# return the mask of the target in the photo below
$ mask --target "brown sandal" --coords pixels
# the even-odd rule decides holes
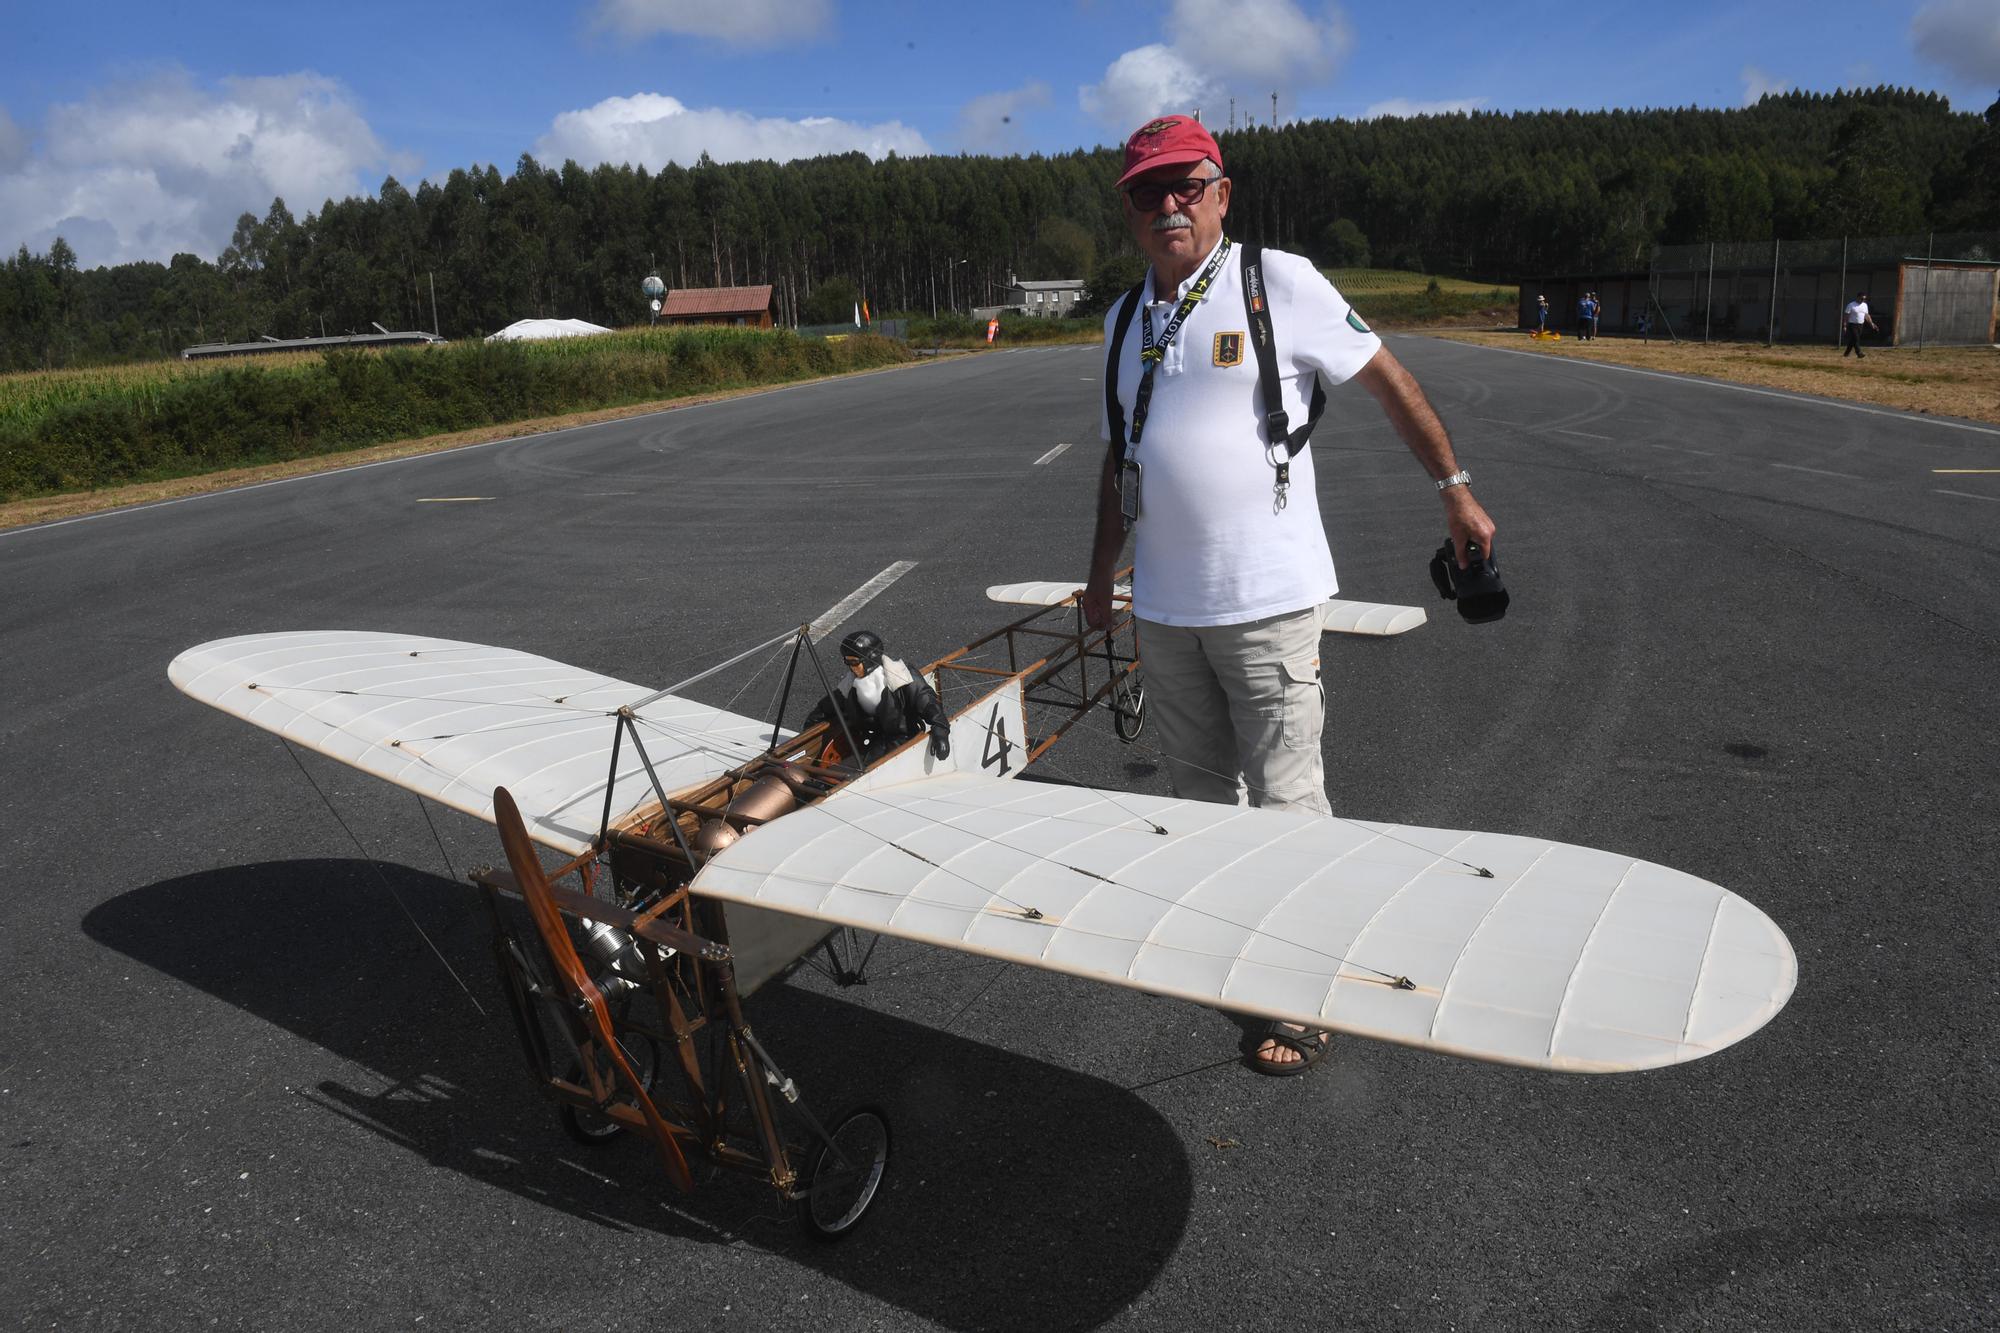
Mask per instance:
[[[1270,1024],[1259,1043],[1260,1050],[1264,1041],[1274,1041],[1283,1047],[1298,1053],[1302,1058],[1290,1061],[1276,1061],[1253,1050],[1249,1062],[1255,1071],[1268,1076],[1284,1077],[1302,1074],[1322,1060],[1330,1049],[1332,1034],[1326,1031],[1312,1031],[1298,1025],[1275,1021]]]

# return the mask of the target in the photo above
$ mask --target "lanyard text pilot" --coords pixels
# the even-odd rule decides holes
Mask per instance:
[[[1195,280],[1162,330],[1158,342],[1154,342],[1151,308],[1146,309],[1141,355],[1142,371],[1133,406],[1130,437],[1125,446],[1118,479],[1121,507],[1125,528],[1129,531],[1137,519],[1141,468],[1135,457],[1140,444],[1153,389],[1153,377],[1185,320],[1203,298],[1231,247],[1231,243],[1225,236],[1214,255]]]

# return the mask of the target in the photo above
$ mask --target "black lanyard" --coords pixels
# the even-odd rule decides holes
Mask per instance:
[[[1150,304],[1144,311],[1144,325],[1141,358],[1143,367],[1132,414],[1131,433],[1124,455],[1128,460],[1139,445],[1147,416],[1153,387],[1153,376],[1186,318],[1201,301],[1230,249],[1231,243],[1225,236],[1220,243],[1215,254],[1196,279],[1164,328],[1157,345],[1153,340]]]

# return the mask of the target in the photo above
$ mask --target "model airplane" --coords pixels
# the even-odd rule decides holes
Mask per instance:
[[[922,736],[860,769],[852,736],[822,723],[800,733],[517,651],[406,635],[331,631],[255,635],[203,644],[174,659],[168,674],[185,693],[300,744],[498,825],[510,868],[475,872],[493,910],[501,972],[532,1072],[585,1142],[633,1128],[650,1136],[671,1179],[687,1187],[690,1152],[764,1177],[818,1235],[843,1235],[874,1199],[889,1153],[887,1122],[873,1109],[821,1124],[743,1020],[739,998],[844,927],[876,932],[1269,1018],[1481,1060],[1562,1071],[1607,1072],[1658,1067],[1709,1055],[1755,1032],[1786,1003],[1796,980],[1795,956],[1779,927],[1740,896],[1672,868],[1536,838],[1331,819],[1014,779],[1092,709],[1110,707],[1124,736],[1142,721],[1129,599],[1102,633],[1086,629],[1068,592],[1054,603],[926,667],[951,709],[949,758],[935,759]],[[793,640],[785,691],[815,661],[804,629]],[[566,859],[545,869],[534,844]]]

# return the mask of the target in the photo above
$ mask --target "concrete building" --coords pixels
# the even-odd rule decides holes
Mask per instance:
[[[1004,289],[1004,299],[1001,308],[1034,317],[1062,317],[1069,314],[1082,297],[1085,284],[1083,278],[1033,281],[1018,280],[1010,270]]]

